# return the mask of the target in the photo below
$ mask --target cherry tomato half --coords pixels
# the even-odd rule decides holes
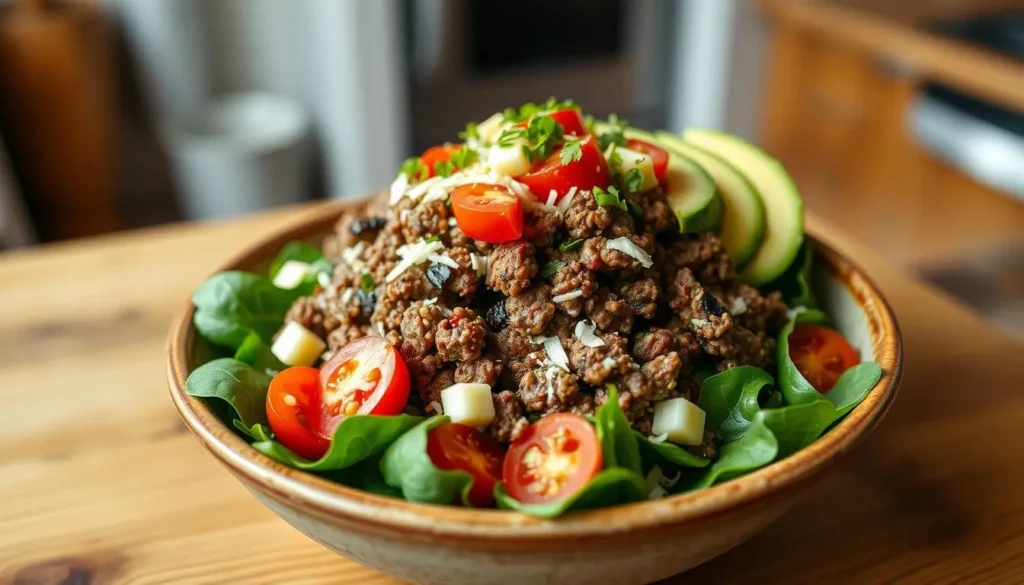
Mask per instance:
[[[469,502],[476,507],[486,507],[494,502],[493,488],[500,481],[505,453],[501,446],[491,438],[475,428],[463,424],[453,423],[443,423],[431,430],[428,436],[427,452],[435,466],[447,470],[459,470],[467,472],[473,476],[473,483],[469,495]]]
[[[316,403],[319,392],[319,380],[320,370],[312,367],[292,367],[282,371],[273,378],[267,393],[266,410],[269,424],[277,439],[286,447],[305,458],[313,460],[320,458],[328,449],[329,441],[313,431],[311,427],[311,421],[316,419]]]
[[[568,413],[558,413],[541,419],[529,427],[519,439],[510,446],[503,467],[503,481],[510,496],[523,503],[548,503],[562,500],[581,488],[600,471],[603,459],[600,445],[594,427],[583,417]]]
[[[435,165],[440,162],[449,161],[454,153],[461,149],[461,144],[451,144],[448,143],[440,145],[434,146],[426,150],[420,157],[423,164],[429,170],[428,178],[436,176]]]
[[[629,139],[627,142],[627,148],[647,155],[651,157],[654,169],[655,176],[659,183],[663,180],[669,163],[669,152],[652,143],[635,139]]]
[[[342,347],[320,370],[319,386],[321,390],[318,417],[313,420],[315,430],[321,437],[330,438],[343,418],[357,414],[396,415],[402,412],[406,406],[410,390],[410,379],[407,367],[395,348],[379,336],[368,336],[353,341]]]
[[[843,372],[860,362],[858,353],[839,332],[823,326],[813,325],[798,325],[789,336],[789,350],[791,358],[799,371],[814,388],[823,394],[831,390]]]
[[[552,118],[557,122],[562,125],[565,136],[581,136],[586,134],[583,118],[579,110],[573,109],[564,109],[542,114]],[[530,121],[524,121],[515,125],[518,127],[526,127]]]
[[[563,166],[560,159],[560,151],[555,153],[528,173],[518,177],[517,180],[527,185],[536,197],[542,201],[546,200],[551,190],[555,191],[559,200],[573,187],[583,191],[597,187],[606,188],[610,183],[610,175],[607,163],[593,136],[588,136],[580,141],[581,157],[577,160]]]
[[[491,243],[501,243],[519,239],[523,232],[523,213],[520,199],[505,187],[499,185],[480,183],[461,185],[452,191],[450,197],[452,209],[460,230],[473,239]]]

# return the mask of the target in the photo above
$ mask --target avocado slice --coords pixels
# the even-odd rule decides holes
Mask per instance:
[[[717,231],[721,225],[724,205],[713,178],[697,162],[681,153],[677,152],[650,133],[636,128],[627,128],[624,133],[626,137],[645,141],[661,146],[670,153],[669,163],[664,182],[667,202],[677,217],[681,233],[697,233]],[[597,126],[599,133],[602,126]]]
[[[763,241],[757,252],[744,268],[740,275],[741,280],[757,286],[767,284],[781,275],[795,260],[804,238],[804,222],[803,203],[796,185],[780,163],[755,146],[733,135],[706,129],[687,129],[683,136],[684,140],[713,153],[726,160],[747,177],[762,200],[766,221]]]
[[[660,130],[656,136],[662,144],[670,147],[672,152],[678,152],[690,158],[702,166],[713,179],[722,198],[724,207],[720,237],[726,250],[737,266],[742,269],[754,256],[762,244],[765,228],[765,216],[764,207],[760,197],[745,176],[727,161],[712,153],[685,141],[679,136]]]

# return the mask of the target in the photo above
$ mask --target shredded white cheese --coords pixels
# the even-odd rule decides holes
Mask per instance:
[[[668,437],[668,433],[662,433],[661,435],[653,436],[649,436],[648,439],[651,443],[659,444],[665,442]]]
[[[409,186],[408,178],[405,173],[401,173],[393,182],[390,188],[390,204],[395,205],[404,195]]]
[[[552,297],[552,302],[559,303],[579,298],[583,296],[582,289],[573,291]]]
[[[729,310],[730,313],[736,316],[741,315],[747,312],[748,308],[747,304],[744,298],[738,295],[733,301]]]
[[[435,263],[443,264],[450,267],[454,269],[459,269],[460,265],[453,259],[446,254],[429,254],[427,257],[428,260]]]
[[[331,276],[324,272],[318,272],[316,277],[319,284],[324,288],[328,288],[331,284]]]
[[[482,277],[486,275],[489,267],[489,257],[470,253],[472,267],[476,272],[478,276]]]
[[[698,328],[706,327],[710,322],[704,319],[691,319],[690,322],[691,326]]]
[[[448,223],[449,227],[453,227],[457,226],[457,221],[455,217],[451,217],[448,219]]]
[[[606,357],[602,360],[601,364],[604,368],[609,369],[616,368],[617,362],[614,358],[610,357]]]
[[[547,383],[547,397],[549,403],[553,403],[555,399],[555,381],[556,367],[550,367],[545,369],[545,379]]]
[[[355,292],[355,289],[351,288],[346,288],[342,293],[340,299],[342,304],[347,304],[351,299]]]
[[[391,282],[409,268],[417,264],[422,263],[430,259],[430,256],[435,254],[445,246],[439,241],[427,242],[421,239],[419,242],[404,245],[398,248],[397,252],[401,259],[385,278],[386,282]]]
[[[549,191],[548,197],[545,203],[546,206],[554,206],[557,200],[558,193],[554,188]]]
[[[342,253],[342,259],[347,265],[353,266],[355,262],[359,257],[363,251],[365,245],[363,241],[359,241],[354,245],[345,249]]]
[[[424,409],[425,412],[433,412],[439,415],[443,414],[443,408],[441,404],[437,401],[431,401]]]
[[[591,320],[580,320],[576,325],[574,332],[575,336],[583,345],[593,348],[604,346],[605,342],[600,337],[595,334],[596,324]]]
[[[555,365],[568,372],[569,370],[569,364],[568,357],[558,337],[548,337],[543,342],[543,347],[548,359]]]
[[[657,499],[668,495],[667,488],[671,488],[678,482],[681,477],[681,472],[677,472],[676,476],[672,479],[666,477],[660,467],[654,466],[645,478],[645,482],[646,486],[649,491],[648,495],[649,499]]]
[[[649,254],[631,241],[628,237],[623,236],[608,241],[605,248],[619,251],[635,259],[645,268],[650,268],[653,264],[653,260]]]
[[[399,220],[402,225],[403,224],[407,224],[409,215],[410,215],[410,210],[408,209],[404,209],[400,211]]]
[[[425,305],[431,305],[435,304],[438,300],[437,296],[423,301],[424,306]]]
[[[560,213],[564,215],[567,211],[570,206],[573,199],[578,191],[577,187],[573,186],[569,190],[563,198],[557,203],[557,207]]]
[[[381,338],[383,338],[386,337],[385,331],[382,322],[377,322],[377,329]]]

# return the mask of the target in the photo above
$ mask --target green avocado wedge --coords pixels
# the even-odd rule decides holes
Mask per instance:
[[[761,198],[745,176],[731,164],[717,155],[685,141],[679,136],[664,131],[660,131],[655,134],[659,142],[667,147],[672,155],[678,153],[695,161],[712,177],[722,198],[724,207],[720,235],[724,247],[740,270],[751,260],[758,251],[762,243],[765,229],[765,211]]]
[[[796,258],[804,237],[804,222],[803,203],[795,183],[780,163],[755,146],[733,135],[706,129],[687,129],[683,136],[685,141],[711,152],[730,163],[748,179],[762,199],[766,220],[763,241],[759,249],[742,270],[740,277],[744,282],[759,286],[769,283],[781,275]]]

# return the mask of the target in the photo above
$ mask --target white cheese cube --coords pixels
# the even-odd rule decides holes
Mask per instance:
[[[663,401],[655,404],[652,431],[654,435],[666,435],[668,441],[682,445],[696,446],[702,444],[705,427],[706,412],[684,398],[680,397]]]
[[[488,157],[488,166],[497,173],[513,177],[528,173],[532,168],[532,164],[523,151],[523,141],[516,141],[507,146],[494,146],[490,149]]]
[[[273,285],[279,288],[290,290],[296,288],[301,284],[309,270],[309,265],[303,262],[292,260],[287,260],[280,268],[273,280]]]
[[[484,427],[495,419],[495,411],[491,395],[490,385],[477,383],[457,383],[441,391],[441,400],[444,413],[450,417],[452,422],[464,424],[476,427]]]
[[[287,366],[312,366],[326,349],[326,344],[313,333],[295,321],[289,321],[283,328],[271,347],[271,353]]]
[[[491,145],[497,140],[505,126],[504,121],[504,116],[500,113],[495,113],[486,120],[477,125],[477,132],[482,143],[486,145]]]
[[[637,169],[643,178],[644,182],[641,191],[656,187],[658,183],[654,170],[653,162],[650,156],[624,147],[616,147],[615,151],[621,159],[621,164],[620,171],[624,176],[629,173],[632,169]]]

